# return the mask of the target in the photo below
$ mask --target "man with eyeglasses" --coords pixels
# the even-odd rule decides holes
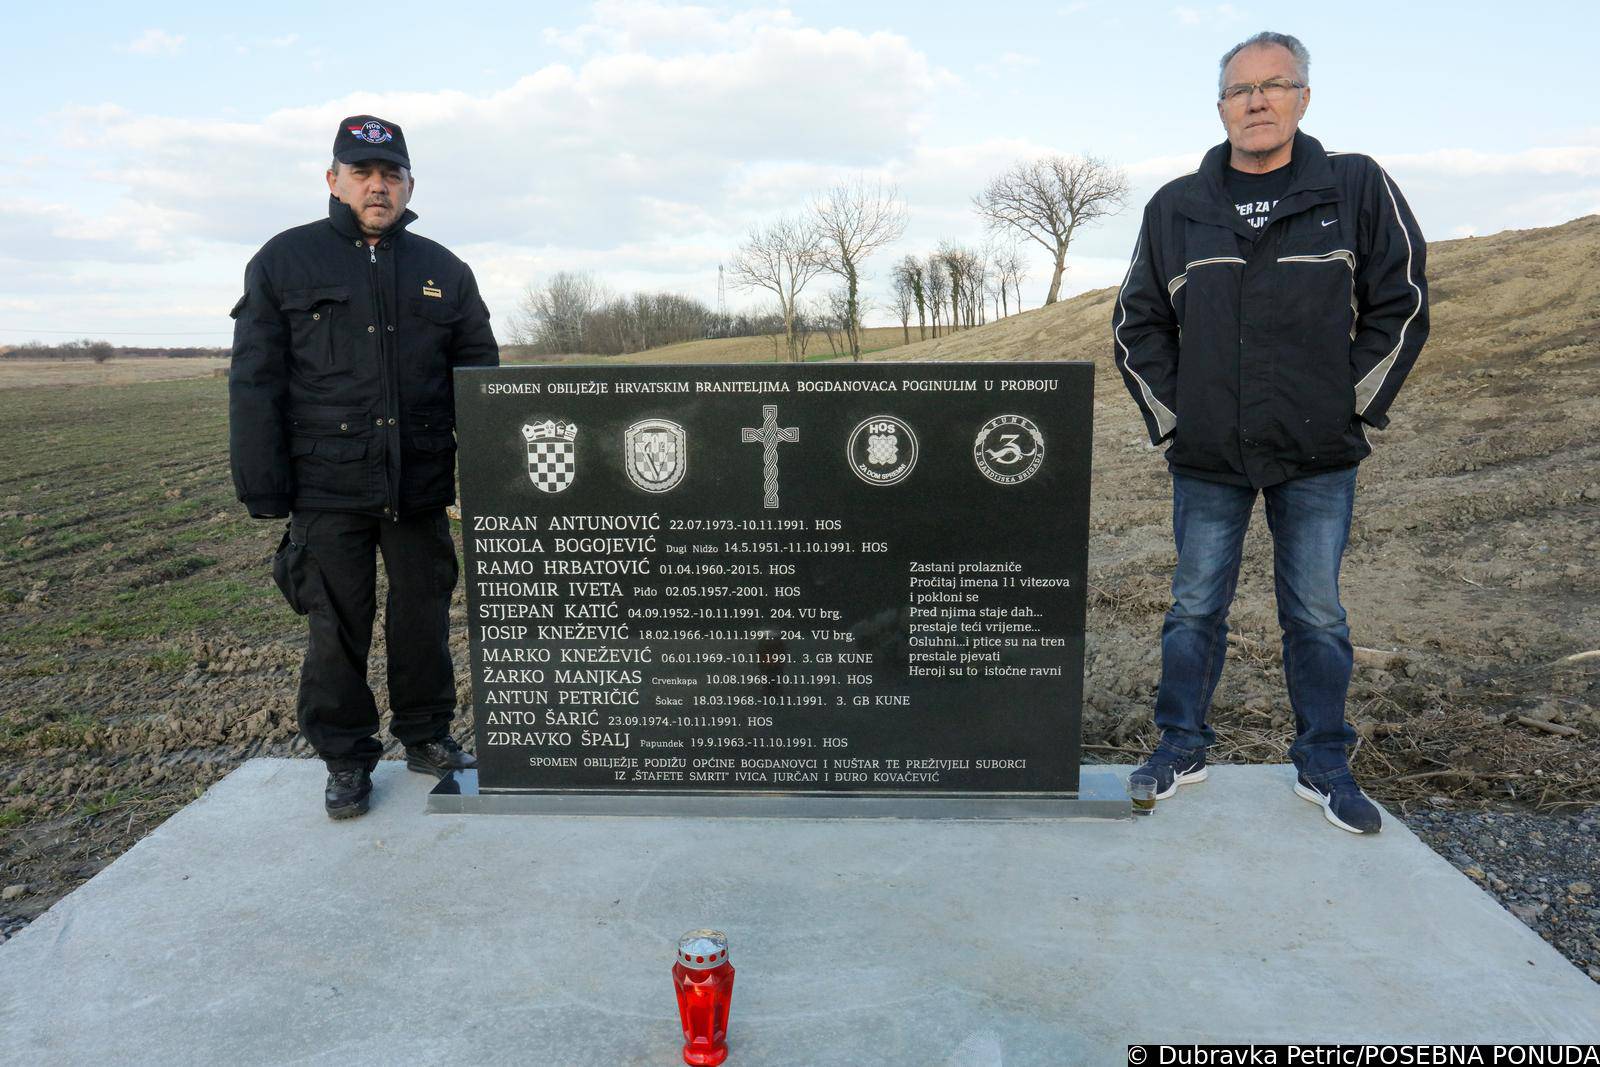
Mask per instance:
[[[1162,739],[1140,771],[1156,778],[1160,798],[1206,778],[1206,751],[1216,738],[1206,718],[1227,652],[1227,615],[1236,587],[1244,537],[1259,493],[1274,546],[1274,574],[1286,685],[1295,720],[1296,795],[1320,805],[1328,822],[1353,833],[1378,833],[1382,817],[1351,776],[1346,748],[1356,739],[1344,716],[1353,653],[1337,578],[1351,523],[1358,463],[1372,452],[1366,429],[1386,427],[1389,408],[1428,336],[1425,242],[1393,179],[1369,156],[1330,152],[1297,128],[1310,102],[1309,54],[1294,36],[1267,32],[1250,37],[1222,56],[1217,107],[1228,140],[1208,151],[1196,172],[1168,183],[1150,200],[1113,316],[1115,358],[1154,444],[1168,443],[1177,563],[1161,638],[1162,668],[1154,716]]]

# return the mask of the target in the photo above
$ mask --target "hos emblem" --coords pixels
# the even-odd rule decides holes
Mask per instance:
[[[567,420],[548,420],[526,424],[520,429],[526,444],[529,477],[535,486],[543,492],[552,494],[562,492],[572,484],[575,476],[575,439],[578,429],[575,423]]]
[[[918,440],[912,428],[901,419],[890,415],[875,415],[859,423],[851,433],[847,446],[848,461],[853,472],[868,484],[884,486],[897,484],[910,474],[918,459]]]
[[[1032,421],[1022,415],[1006,414],[991,419],[980,428],[974,442],[974,460],[980,471],[989,479],[1000,484],[1016,484],[1031,478],[1042,464],[1045,450],[1042,434]]]
[[[648,492],[661,493],[675,488],[686,474],[687,460],[685,431],[681,425],[665,419],[643,419],[629,426],[624,435],[624,468],[630,481],[639,488]]]

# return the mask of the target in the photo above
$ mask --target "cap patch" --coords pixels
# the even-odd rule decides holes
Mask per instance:
[[[354,125],[347,127],[349,133],[356,138],[370,144],[382,144],[393,140],[393,135],[389,128],[376,121],[369,121],[361,125]]]

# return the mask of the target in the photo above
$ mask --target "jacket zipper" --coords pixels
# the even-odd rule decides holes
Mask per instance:
[[[381,279],[377,268],[376,245],[369,243],[369,276],[376,329],[375,334],[378,347],[378,365],[380,380],[380,389],[383,399],[383,410],[380,420],[380,428],[387,433],[388,403],[389,394],[387,368],[384,356],[384,325],[383,310],[379,285]],[[386,498],[389,503],[387,512],[394,523],[399,521],[397,501],[392,490],[388,457],[388,448],[386,446],[383,468]]]

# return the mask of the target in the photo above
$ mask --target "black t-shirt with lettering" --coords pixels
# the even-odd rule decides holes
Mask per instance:
[[[1288,189],[1293,175],[1292,162],[1263,174],[1248,173],[1228,166],[1225,172],[1226,191],[1239,214],[1251,228],[1259,230],[1266,225],[1274,205]]]

